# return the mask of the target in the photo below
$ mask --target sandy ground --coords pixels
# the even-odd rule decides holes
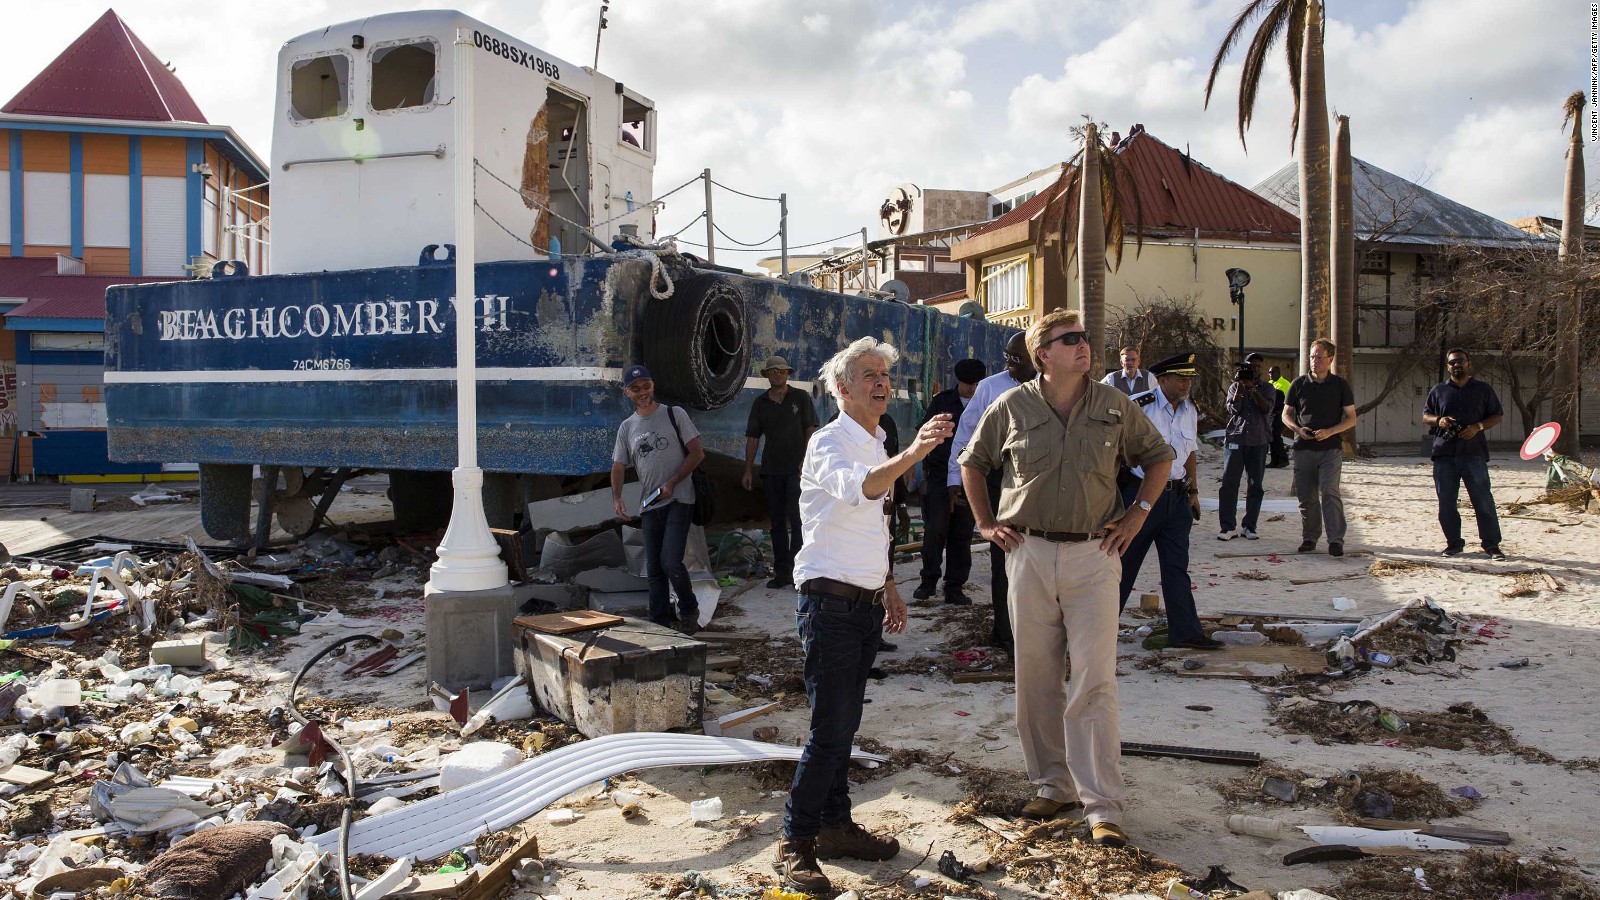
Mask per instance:
[[[1260,542],[1216,542],[1216,514],[1208,512],[1193,534],[1191,570],[1202,615],[1244,610],[1299,616],[1333,614],[1332,597],[1353,598],[1360,616],[1383,612],[1426,594],[1456,613],[1494,618],[1504,636],[1467,644],[1458,675],[1383,670],[1328,686],[1323,696],[1340,700],[1364,699],[1398,710],[1437,711],[1469,700],[1522,743],[1562,761],[1595,756],[1600,710],[1592,700],[1600,671],[1600,518],[1537,505],[1525,513],[1559,522],[1502,518],[1508,563],[1468,555],[1459,561],[1490,569],[1542,566],[1563,588],[1503,598],[1514,577],[1432,568],[1295,586],[1288,580],[1365,573],[1373,556],[1289,555],[1299,541],[1298,514],[1263,514]],[[1363,744],[1318,744],[1309,736],[1283,733],[1270,724],[1269,696],[1250,682],[1176,675],[1139,665],[1154,654],[1124,640],[1119,664],[1122,740],[1254,751],[1273,763],[1322,778],[1365,767],[1413,772],[1445,789],[1470,784],[1486,799],[1449,823],[1510,831],[1521,854],[1555,850],[1600,884],[1600,844],[1594,840],[1593,804],[1600,775],[1516,756]],[[532,820],[553,873],[536,893],[551,899],[660,896],[654,885],[693,868],[724,886],[771,886],[770,854],[781,827],[784,794],[756,771],[732,769],[648,769],[613,781],[645,795],[643,817],[627,821],[606,801],[579,806],[585,816],[561,826]],[[974,767],[1007,772],[1019,786],[1024,765],[1016,742],[1012,687],[1004,682],[957,684],[936,673],[894,675],[872,684],[859,738],[896,749],[926,751],[938,761],[863,779],[854,793],[858,821],[896,832],[904,849],[895,863],[918,873],[933,876],[935,861],[946,848],[970,863],[988,855],[996,837],[983,827],[946,821],[969,792],[966,777]],[[1249,770],[1189,761],[1129,757],[1123,763],[1130,799],[1124,824],[1134,844],[1195,873],[1223,864],[1243,886],[1271,890],[1336,885],[1350,863],[1284,868],[1279,858],[1305,841],[1274,842],[1229,833],[1223,820],[1237,811],[1297,824],[1332,823],[1329,812],[1275,802],[1228,802],[1216,786]],[[1441,545],[1429,464],[1412,456],[1346,463],[1344,480],[1350,523],[1347,550],[1434,560]],[[716,624],[771,634],[774,642],[746,651],[747,673],[776,656],[794,655],[792,593],[740,585],[736,612],[720,616]],[[879,665],[949,655],[955,634],[944,606],[914,605],[909,631]],[[381,707],[421,709],[421,665],[379,684],[326,679],[311,690]],[[1499,504],[1532,499],[1544,489],[1544,467],[1498,453],[1491,466]],[[364,607],[400,627],[420,629],[422,572],[379,583],[390,598]],[[281,657],[239,660],[242,671],[279,682],[331,636],[326,629],[311,629]],[[742,738],[755,726],[777,726],[779,742],[803,741],[808,710],[792,706],[730,730]],[[838,889],[887,896],[871,879],[873,863],[824,864]],[[979,883],[999,898],[1048,896],[990,872]],[[687,820],[690,801],[720,796],[725,818],[696,825]],[[978,551],[968,592],[979,601],[988,598],[988,555]],[[1201,466],[1203,492],[1214,497],[1221,455],[1207,450]],[[1268,470],[1268,501],[1288,498],[1289,470]],[[0,538],[17,551],[27,549],[6,536],[27,511],[0,509]],[[716,711],[737,709],[762,697],[757,684],[730,684],[741,699]],[[908,598],[920,563],[911,559],[895,570]],[[1154,553],[1138,581],[1138,591],[1158,591]],[[1495,663],[1524,656],[1527,668],[1503,669]],[[1474,522],[1464,505],[1469,546]],[[1253,558],[1216,557],[1259,550]]]

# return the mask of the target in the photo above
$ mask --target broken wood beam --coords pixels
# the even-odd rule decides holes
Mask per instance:
[[[1504,846],[1512,842],[1511,835],[1507,831],[1478,829],[1467,827],[1435,824],[1427,822],[1407,821],[1389,819],[1359,817],[1354,820],[1357,826],[1381,830],[1415,830],[1426,835],[1476,844]]]
[[[539,854],[538,843],[536,835],[529,833],[514,847],[506,852],[482,873],[477,883],[460,895],[463,900],[487,900],[496,896],[512,880],[512,873],[518,863],[527,858],[537,858]]]
[[[970,672],[957,672],[952,677],[952,682],[958,684],[997,682],[1014,682],[1014,673],[1010,671],[972,671]]]
[[[1370,577],[1370,572],[1356,572],[1332,576],[1307,578],[1292,578],[1288,580],[1291,585],[1301,585],[1332,582],[1359,578]]]

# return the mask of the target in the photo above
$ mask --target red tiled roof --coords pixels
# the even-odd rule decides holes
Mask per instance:
[[[131,31],[115,12],[110,9],[0,110],[14,114],[88,118],[206,123],[206,118],[176,75]]]
[[[967,295],[965,288],[924,298],[916,302],[925,305],[930,305],[963,298]]]
[[[1146,237],[1164,236],[1189,237],[1197,227],[1202,237],[1249,238],[1253,240],[1299,242],[1299,219],[1244,187],[1215,172],[1140,129],[1121,142],[1116,149],[1136,185],[1142,208],[1143,230]],[[990,233],[1039,216],[1060,187],[1059,181],[967,237]],[[1133,205],[1131,198],[1124,197],[1123,207],[1129,218],[1127,225],[1132,230]]]
[[[7,319],[42,318],[105,319],[105,291],[113,285],[167,282],[184,279],[157,277],[57,275],[55,258],[2,258],[0,262],[0,298],[20,298],[26,301],[5,314]]]

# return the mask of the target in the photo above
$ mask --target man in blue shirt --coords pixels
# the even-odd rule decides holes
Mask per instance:
[[[1491,559],[1505,560],[1501,547],[1502,537],[1488,472],[1489,452],[1484,432],[1503,420],[1503,410],[1495,391],[1486,383],[1473,378],[1470,355],[1463,349],[1453,348],[1446,353],[1449,379],[1430,389],[1422,418],[1434,435],[1432,454],[1433,473],[1439,505],[1438,519],[1447,543],[1441,555],[1454,557],[1463,553],[1462,523],[1457,503],[1461,484],[1465,484],[1475,514],[1482,549]]]
[[[1164,488],[1138,533],[1121,557],[1120,605],[1125,605],[1151,544],[1157,549],[1163,597],[1169,622],[1168,647],[1217,650],[1224,644],[1205,635],[1200,623],[1192,591],[1189,570],[1189,544],[1191,528],[1200,515],[1197,483],[1198,411],[1189,397],[1197,372],[1194,353],[1181,353],[1156,363],[1150,370],[1158,384],[1153,391],[1132,396],[1176,454]],[[1131,506],[1144,474],[1142,469],[1135,469],[1136,479],[1125,479],[1122,491],[1125,506]]]

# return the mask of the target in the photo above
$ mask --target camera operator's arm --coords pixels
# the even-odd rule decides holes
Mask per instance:
[[[1272,389],[1255,379],[1243,383],[1245,387],[1249,390],[1250,396],[1259,410],[1270,418],[1272,412],[1275,405],[1275,396]]]

